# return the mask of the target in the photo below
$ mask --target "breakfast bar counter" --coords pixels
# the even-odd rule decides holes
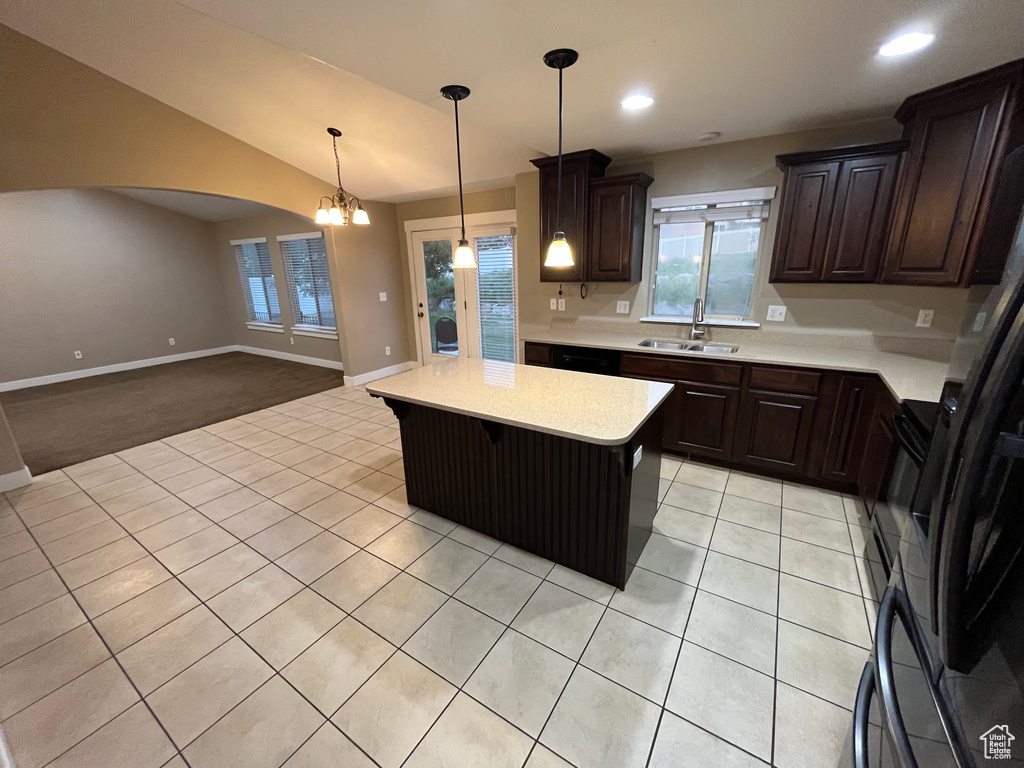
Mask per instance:
[[[603,376],[475,359],[456,358],[372,382],[365,387],[371,395],[382,398],[399,419],[408,503],[623,589],[650,535],[657,506],[662,437],[662,405],[672,389],[672,384]]]

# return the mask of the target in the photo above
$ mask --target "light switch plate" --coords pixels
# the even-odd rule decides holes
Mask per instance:
[[[386,346],[385,349],[385,354],[388,356],[392,355],[391,354],[391,348],[390,346]]]
[[[379,292],[379,298],[380,302],[386,302],[387,300],[387,293],[385,292]]]
[[[559,298],[558,301],[558,311],[565,311],[566,307],[564,298]]]
[[[75,351],[74,354],[74,358],[77,359],[82,359],[83,355],[81,351]]]
[[[982,331],[984,327],[987,320],[987,312],[980,312],[976,315],[972,329],[974,332],[978,332]]]
[[[169,346],[175,346],[176,344],[176,342],[174,338],[169,338]]]
[[[921,309],[919,313],[916,325],[918,327],[931,327],[934,316],[934,310],[930,309]]]
[[[785,321],[787,310],[786,306],[782,305],[769,305],[767,313],[767,321],[775,321],[780,322]]]
[[[627,300],[625,301],[617,301],[616,306],[616,312],[620,314],[628,314],[630,310],[629,309],[629,301]]]
[[[557,310],[558,306],[558,300],[555,298],[551,298],[550,301],[550,310]]]

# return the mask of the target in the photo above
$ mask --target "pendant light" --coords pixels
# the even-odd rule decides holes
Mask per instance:
[[[336,226],[345,226],[350,222],[357,225],[370,225],[370,220],[359,199],[346,191],[342,186],[340,172],[340,161],[337,148],[337,138],[342,137],[342,131],[331,126],[327,130],[332,137],[337,172],[338,186],[336,194],[331,197],[322,197],[315,218],[317,224],[330,224]],[[324,200],[328,201],[329,208],[324,205]]]
[[[454,102],[459,188],[459,193],[461,224],[461,236],[453,258],[453,268],[476,268],[476,261],[473,251],[466,239],[462,173],[461,166],[461,148],[458,105],[460,101],[470,96],[470,89],[461,85],[448,85],[441,88],[441,94],[446,98]]]
[[[556,223],[554,236],[548,248],[544,264],[547,267],[570,267],[574,265],[572,250],[561,228],[561,201],[563,153],[562,149],[563,129],[563,70],[576,62],[579,55],[577,51],[568,48],[549,51],[543,58],[545,65],[559,70],[559,114],[557,188],[556,199]]]

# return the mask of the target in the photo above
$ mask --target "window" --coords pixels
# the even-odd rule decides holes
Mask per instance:
[[[315,333],[330,331],[325,335],[336,336],[336,321],[324,240],[320,232],[278,236],[285,268],[286,279],[293,323],[298,333],[304,331]]]
[[[657,198],[652,199],[655,249],[653,289],[651,293],[651,316],[692,318],[693,303],[699,297],[704,302],[706,316],[742,320],[750,314],[757,255],[769,209],[768,201],[774,197],[775,187]]]
[[[508,234],[475,237],[478,266],[476,270],[481,357],[490,360],[496,360],[515,363],[516,346],[514,251],[514,235]]]
[[[234,248],[249,323],[279,325],[281,321],[278,297],[275,279],[273,274],[268,246],[266,238],[253,238],[229,241]]]

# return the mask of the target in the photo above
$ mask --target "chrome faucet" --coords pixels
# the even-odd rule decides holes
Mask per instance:
[[[694,302],[692,316],[692,321],[690,335],[691,340],[703,339],[706,334],[706,329],[704,313],[704,305],[701,298],[697,297]]]

